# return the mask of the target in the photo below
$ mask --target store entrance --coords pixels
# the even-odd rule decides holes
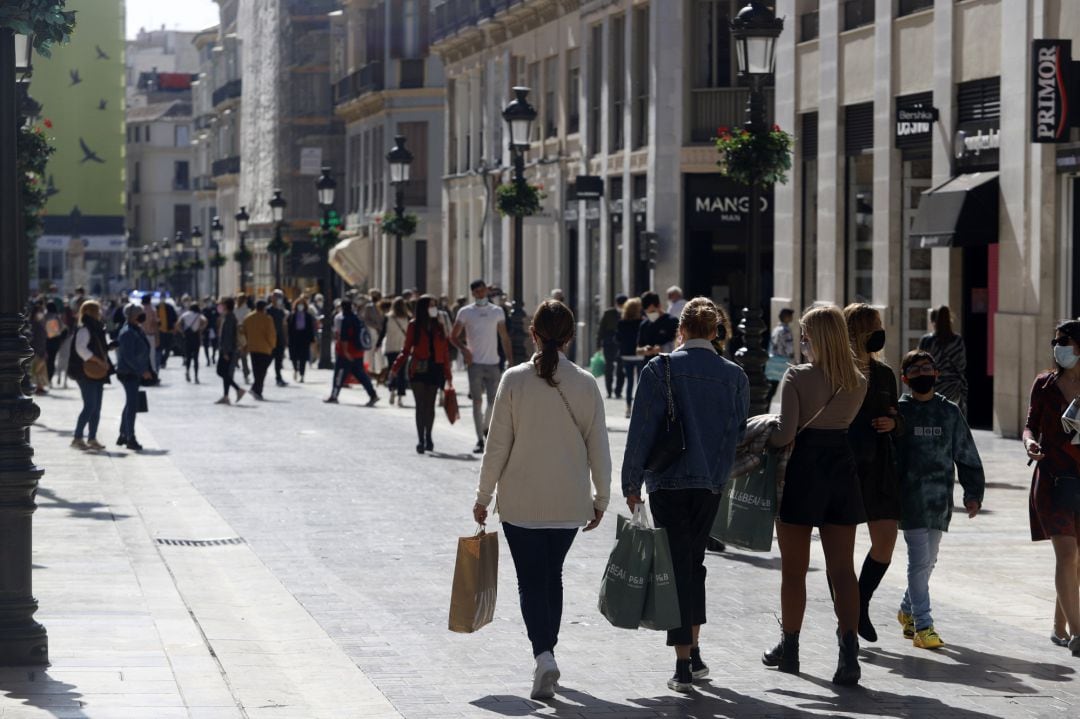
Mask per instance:
[[[989,373],[989,360],[993,351],[990,328],[992,317],[992,292],[996,289],[990,285],[991,270],[996,271],[996,266],[997,245],[966,246],[963,250],[963,282],[964,294],[960,329],[966,345],[968,392],[968,422],[971,427],[991,430],[993,422],[993,377]]]

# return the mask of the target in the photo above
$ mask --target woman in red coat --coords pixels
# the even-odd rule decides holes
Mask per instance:
[[[417,453],[433,451],[432,431],[435,415],[435,406],[438,393],[444,386],[452,387],[451,363],[448,337],[438,317],[439,313],[435,298],[425,294],[417,302],[414,318],[408,323],[404,347],[391,368],[388,384],[392,387],[394,378],[403,370],[407,371],[416,404],[416,425],[418,436]]]

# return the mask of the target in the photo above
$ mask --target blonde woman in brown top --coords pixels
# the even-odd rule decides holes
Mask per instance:
[[[850,345],[845,317],[836,306],[818,306],[806,312],[801,319],[802,354],[809,362],[788,369],[780,384],[781,404],[780,423],[769,442],[778,447],[794,443],[776,524],[782,563],[781,605],[783,634],[781,643],[763,655],[763,663],[789,673],[799,673],[798,643],[806,604],[806,574],[808,570],[812,529],[817,526],[834,592],[834,605],[839,622],[840,656],[833,682],[844,685],[856,684],[860,677],[858,654],[859,591],[853,565],[856,526],[866,520],[854,456],[848,442],[847,430],[863,403],[867,382],[858,368]]]

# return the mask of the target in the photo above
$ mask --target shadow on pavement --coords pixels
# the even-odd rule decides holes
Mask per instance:
[[[148,449],[144,448],[144,449],[136,451],[135,453],[145,456],[164,456],[169,454],[170,450],[166,449]]]
[[[64,499],[48,488],[39,486],[37,497],[38,507],[60,508],[68,510],[70,516],[74,518],[89,519],[111,521],[129,518],[129,515],[113,513],[107,505],[97,502],[72,502]],[[42,503],[42,498],[50,500]]]
[[[14,668],[0,671],[0,699],[19,701],[23,707],[34,707],[52,716],[75,719],[82,719],[90,716],[81,710],[83,696],[74,685],[52,679],[46,671]],[[18,708],[9,706],[8,708],[18,715]]]
[[[460,453],[462,454],[449,454],[435,451],[427,452],[428,456],[438,459],[445,459],[461,461],[474,462],[479,460],[479,455]]]
[[[986,482],[985,487],[987,489],[1001,489],[1006,490],[1029,491],[1030,487],[1020,484],[1016,484],[1004,482]]]
[[[778,556],[766,556],[759,554],[735,551],[728,548],[721,552],[711,552],[706,556],[711,556],[720,557],[726,560],[749,565],[757,568],[780,571],[781,567],[781,558]],[[821,571],[819,567],[809,566],[808,573]]]

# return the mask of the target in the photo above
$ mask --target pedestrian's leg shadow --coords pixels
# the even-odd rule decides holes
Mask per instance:
[[[1010,656],[991,654],[955,644],[949,644],[933,652],[938,657],[945,657],[953,661],[948,663],[931,657],[917,657],[876,648],[864,647],[860,657],[865,663],[882,667],[894,674],[922,681],[956,683],[958,675],[964,676],[964,683],[973,688],[979,688],[1007,695],[1038,694],[1040,690],[1025,683],[1019,676],[1025,676],[1042,681],[1059,682],[1070,681],[1076,673],[1075,668],[1048,662],[1032,662]]]
[[[112,521],[129,518],[129,515],[117,514],[111,511],[108,505],[97,502],[75,502],[65,499],[57,494],[53,489],[39,486],[37,493],[37,503],[40,508],[54,508],[67,510],[72,518]]]
[[[6,704],[15,715],[20,715],[19,708],[11,705],[18,701],[20,707],[41,709],[44,715],[76,719],[84,719],[90,717],[82,709],[86,702],[76,686],[50,677],[48,672],[36,669],[15,667],[0,670],[0,703]]]
[[[469,453],[452,454],[439,452],[435,451],[431,451],[426,454],[434,459],[444,459],[471,462],[475,462],[479,460],[479,456]]]
[[[169,454],[171,450],[165,449],[144,448],[135,452],[135,453],[144,456],[165,456]]]
[[[777,570],[781,570],[781,558],[778,556],[770,556],[765,554],[736,551],[732,551],[731,547],[726,547],[723,551],[717,552],[710,552],[711,556],[715,556],[720,557],[727,561],[743,564],[762,569]],[[808,569],[808,573],[821,571],[820,568],[811,565]]]
[[[73,435],[73,430],[62,430],[53,428],[39,422],[35,422],[31,427],[32,430],[44,431],[50,433],[63,437],[69,437]]]

